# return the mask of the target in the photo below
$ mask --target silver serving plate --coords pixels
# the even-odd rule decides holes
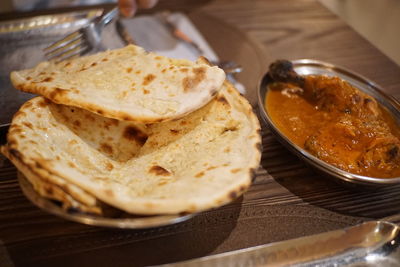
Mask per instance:
[[[54,202],[39,195],[33,188],[30,182],[18,171],[18,180],[23,193],[33,204],[45,211],[68,220],[88,225],[105,227],[127,229],[141,229],[164,226],[179,223],[187,220],[193,217],[195,214],[183,215],[168,215],[146,216],[124,214],[124,215],[117,218],[97,216],[79,212],[70,212],[63,209]]]
[[[315,157],[305,150],[295,144],[284,135],[276,126],[273,122],[264,106],[266,93],[268,92],[268,84],[271,82],[266,74],[261,80],[258,90],[258,103],[263,120],[267,123],[280,142],[302,159],[320,171],[329,175],[347,182],[366,185],[387,185],[400,183],[400,177],[390,178],[381,178],[369,177],[350,173],[335,167]],[[400,126],[400,102],[388,95],[377,85],[368,79],[345,68],[321,61],[305,59],[292,61],[295,71],[301,75],[320,75],[337,76],[351,84],[362,91],[373,97],[392,114],[396,121]]]
[[[182,262],[162,266],[190,267],[245,266],[293,266],[300,267],[323,266],[347,267],[374,266],[383,266],[388,267],[393,266],[400,266],[400,228],[398,225],[384,221],[372,221],[348,228],[300,238],[253,247]]]
[[[37,16],[28,18],[5,21],[0,23],[0,36],[11,35],[18,35],[22,31],[24,32],[29,31],[51,27],[53,30],[63,28],[68,28],[86,25],[90,20],[96,17],[101,15],[103,11],[102,9],[94,9],[87,11],[80,11],[60,14],[52,15],[47,15]]]

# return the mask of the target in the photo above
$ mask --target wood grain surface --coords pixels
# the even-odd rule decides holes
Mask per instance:
[[[369,220],[392,215],[400,212],[400,185],[383,188],[368,188],[338,183],[314,171],[279,144],[263,124],[263,152],[261,164],[254,183],[246,194],[235,202],[223,207],[203,213],[188,221],[176,225],[144,230],[120,230],[92,227],[66,221],[44,212],[35,207],[23,196],[16,180],[16,169],[6,160],[0,157],[0,266],[138,266],[168,263],[302,236],[345,227]],[[256,85],[269,63],[278,58],[296,59],[301,58],[317,59],[344,66],[373,80],[395,96],[400,98],[400,68],[316,1],[312,0],[253,0],[175,1],[161,1],[157,9],[167,8],[187,12],[221,57],[233,59],[245,66],[245,71],[240,78],[250,92],[248,96],[254,104]],[[204,22],[204,15],[210,18]]]

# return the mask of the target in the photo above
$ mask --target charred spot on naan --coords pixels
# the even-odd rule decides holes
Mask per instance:
[[[148,138],[148,135],[140,130],[139,128],[132,126],[127,126],[124,131],[123,133],[123,137],[129,140],[135,141],[141,145],[142,146],[145,144]]]
[[[220,95],[216,97],[216,101],[217,101],[223,105],[227,107],[230,107],[230,105],[228,101],[223,95]]]
[[[108,162],[105,163],[105,168],[109,171],[113,170],[114,169],[114,165],[112,163]]]
[[[66,89],[57,87],[53,89],[48,95],[49,98],[54,101],[57,102],[57,100],[61,100],[62,99],[69,93],[69,89]]]
[[[199,178],[204,176],[205,174],[205,172],[203,171],[200,172],[195,175],[195,178]]]
[[[68,161],[67,163],[69,167],[73,169],[77,167],[72,161]]]
[[[148,172],[155,175],[162,176],[168,176],[172,175],[172,173],[166,169],[158,165],[154,165],[151,167],[150,168]]]
[[[209,166],[208,168],[203,171],[201,171],[194,175],[196,176],[193,177],[198,178],[200,178],[204,176],[208,170],[209,171],[216,169],[220,167],[224,167],[222,166]],[[207,166],[208,164],[209,163],[205,163],[204,166]]]
[[[42,100],[38,102],[39,107],[43,108],[47,107],[50,103],[50,102],[51,101],[46,98],[42,98]],[[30,104],[31,107],[32,103],[30,102],[26,102]]]
[[[185,92],[189,92],[206,78],[206,71],[205,67],[196,67],[198,68],[194,68],[192,71],[194,75],[192,75],[185,77],[182,81],[183,91]]]
[[[142,85],[145,86],[149,85],[156,77],[154,74],[149,74],[145,76],[143,80]]]
[[[103,144],[100,144],[99,150],[104,153],[108,155],[113,155],[113,151],[114,153],[112,146],[110,146],[110,145],[106,143],[101,143]]]
[[[19,160],[22,160],[23,156],[22,153],[20,153],[17,149],[9,148],[8,151],[11,156]]]
[[[12,125],[9,129],[9,135],[13,135],[17,134],[22,133],[23,130],[21,126],[16,124]]]
[[[41,81],[37,82],[39,83],[46,82],[50,82],[54,80],[54,78],[52,77],[47,77],[45,78]]]
[[[235,169],[231,169],[230,172],[233,173],[237,173],[241,171],[241,169],[239,168],[233,168]]]
[[[238,197],[242,195],[247,189],[249,187],[250,183],[246,185],[242,185],[238,188],[231,191],[228,195],[228,197],[232,200],[238,199]]]
[[[170,129],[170,132],[175,135],[179,134],[180,132],[180,130],[174,129]]]
[[[213,98],[218,92],[218,90],[217,89],[212,89],[210,92],[210,94]]]
[[[233,121],[229,121],[225,127],[221,129],[221,135],[229,132],[234,132],[239,130],[241,126],[240,125],[238,121],[237,121],[231,120]]]
[[[52,195],[54,192],[53,186],[49,185],[50,184],[45,184],[44,187],[44,189],[48,195]]]

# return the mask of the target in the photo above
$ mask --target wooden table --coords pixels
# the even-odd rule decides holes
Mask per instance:
[[[244,196],[235,202],[221,208],[203,213],[188,221],[175,225],[145,230],[117,230],[92,227],[69,222],[46,213],[33,206],[22,194],[16,180],[16,169],[7,161],[0,162],[0,266],[96,266],[138,266],[173,262],[302,236],[345,227],[369,220],[392,215],[400,212],[400,185],[377,189],[369,189],[345,186],[334,182],[316,173],[279,144],[263,124],[263,157],[254,184]],[[223,21],[247,34],[261,48],[265,67],[276,58],[309,58],[322,60],[347,67],[373,80],[395,96],[400,97],[400,68],[316,1],[312,0],[284,0],[278,1],[256,0],[180,1],[161,1],[158,8],[168,7],[191,13],[200,12]]]

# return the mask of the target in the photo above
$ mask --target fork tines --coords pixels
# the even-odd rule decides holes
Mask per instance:
[[[47,47],[43,49],[45,56],[51,60],[58,62],[71,58],[76,57],[89,51],[92,48],[88,44],[84,39],[84,32],[81,30],[74,32],[59,40]]]

